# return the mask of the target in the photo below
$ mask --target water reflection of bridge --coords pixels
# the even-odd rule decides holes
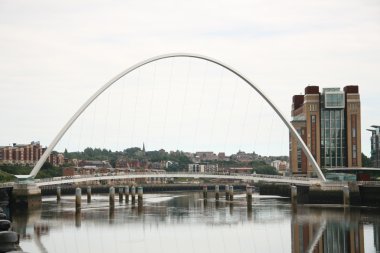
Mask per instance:
[[[82,227],[84,222],[107,224],[113,227],[122,227],[132,223],[145,225],[166,226],[166,224],[182,224],[190,221],[185,217],[191,216],[191,212],[210,218],[204,224],[211,227],[240,226],[241,222],[241,217],[253,226],[258,225],[264,226],[274,224],[284,220],[289,220],[291,236],[292,252],[321,252],[325,253],[336,252],[364,252],[364,238],[368,239],[368,235],[364,237],[365,229],[373,231],[373,242],[366,242],[375,246],[376,250],[380,250],[380,218],[375,209],[346,208],[333,208],[299,205],[296,212],[290,212],[289,203],[267,199],[263,200],[259,199],[253,202],[252,208],[247,207],[246,202],[242,200],[244,196],[237,197],[233,204],[220,200],[218,204],[212,199],[207,202],[201,201],[200,193],[193,193],[184,195],[161,195],[153,194],[151,203],[146,197],[142,211],[130,205],[120,204],[111,212],[104,204],[108,201],[106,196],[91,204],[88,208],[84,207],[83,211],[78,216],[70,206],[72,199],[66,198],[63,202],[66,207],[56,204],[54,199],[48,201],[47,206],[58,210],[52,212],[44,209],[27,213],[26,216],[14,216],[14,223],[17,230],[25,239],[29,238],[37,244],[45,234],[38,234],[41,224],[46,233],[59,229],[71,223],[77,227]],[[43,215],[43,212],[50,212],[49,216]],[[170,201],[165,198],[171,196]],[[269,215],[262,215],[268,211]]]
[[[298,209],[296,214],[292,215],[292,253],[306,252],[325,253],[337,252],[360,253],[364,253],[364,224],[373,223],[373,242],[377,253],[380,249],[380,218],[377,213],[377,210],[353,209],[341,209],[314,207],[304,207]]]

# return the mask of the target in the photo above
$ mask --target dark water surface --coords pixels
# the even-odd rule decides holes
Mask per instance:
[[[20,247],[27,252],[132,252],[159,252],[166,253],[197,252],[223,252],[227,253],[242,252],[380,252],[380,210],[364,208],[351,208],[345,210],[341,207],[300,206],[293,212],[289,200],[255,195],[251,209],[247,208],[244,194],[236,195],[233,205],[225,202],[223,196],[217,204],[211,195],[206,204],[199,193],[178,192],[177,193],[145,194],[143,207],[139,209],[137,205],[116,202],[114,212],[108,208],[108,195],[93,195],[92,204],[87,204],[84,195],[82,201],[82,211],[76,215],[74,207],[74,196],[63,196],[61,202],[57,204],[55,197],[44,197],[41,210],[27,213],[13,213],[13,229],[21,235]]]

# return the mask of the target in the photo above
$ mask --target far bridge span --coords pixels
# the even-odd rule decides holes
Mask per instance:
[[[137,179],[142,178],[201,178],[218,179],[237,180],[241,180],[250,181],[255,183],[260,181],[264,182],[281,183],[285,183],[297,185],[301,185],[308,186],[318,184],[322,181],[316,178],[294,177],[288,177],[272,175],[250,174],[233,174],[211,173],[199,173],[179,172],[153,173],[149,172],[147,173],[131,173],[111,175],[105,175],[103,174],[98,176],[92,175],[75,176],[71,178],[67,177],[60,177],[45,179],[36,179],[35,181],[38,187],[44,186],[77,183],[92,181],[107,180]]]

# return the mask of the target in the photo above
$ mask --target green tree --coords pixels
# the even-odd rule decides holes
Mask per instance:
[[[36,178],[47,178],[58,177],[62,176],[62,169],[57,167],[54,167],[51,163],[47,162],[45,162],[38,174]]]
[[[175,168],[178,170],[182,170],[186,169],[186,168],[191,161],[182,151],[178,151],[173,153],[168,156],[168,160],[173,161],[177,163],[178,163],[178,167]]]
[[[25,175],[29,174],[32,169],[32,168],[28,166],[16,165],[1,165],[0,168],[0,170],[9,174],[16,175]]]
[[[133,148],[128,148],[123,151],[123,153],[127,155],[128,157],[132,158],[136,157],[137,153],[137,152],[142,151],[140,148],[136,147],[131,147]]]
[[[371,167],[372,165],[371,159],[367,157],[363,152],[362,155],[362,167]]]
[[[249,164],[253,167],[253,172],[255,172],[258,174],[276,175],[278,174],[276,168],[273,167],[267,164],[263,161],[253,161]]]
[[[169,165],[167,170],[171,172],[180,171],[181,169],[181,168],[179,164],[175,162],[176,163],[173,163]]]
[[[258,174],[275,175],[277,175],[278,174],[276,168],[273,167],[268,165],[264,165],[253,169],[253,171],[257,173]]]
[[[13,175],[0,170],[0,182],[10,182],[15,180],[15,177]]]
[[[163,153],[159,151],[149,151],[147,152],[146,153],[147,159],[151,161],[152,162],[157,162],[169,160],[168,159],[167,153]]]

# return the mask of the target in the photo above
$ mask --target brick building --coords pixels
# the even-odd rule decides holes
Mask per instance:
[[[200,161],[214,161],[218,160],[218,157],[214,152],[208,151],[204,152],[196,152],[195,156],[198,157],[199,157]]]
[[[361,120],[359,86],[346,86],[343,91],[338,88],[326,88],[320,93],[318,86],[306,86],[304,95],[297,95],[293,96],[293,100],[291,114],[292,118],[291,122],[298,132],[310,150],[312,154],[321,168],[352,167],[362,167],[361,154]],[[313,170],[301,148],[294,137],[290,134],[290,169],[293,174],[298,174],[309,175],[313,174]]]
[[[0,164],[19,165],[25,165],[34,166],[40,158],[46,149],[41,146],[39,142],[32,142],[29,144],[18,144],[14,143],[12,146],[0,146]],[[55,166],[62,165],[64,162],[64,158],[63,154],[60,154],[54,151],[47,160],[49,162]]]

